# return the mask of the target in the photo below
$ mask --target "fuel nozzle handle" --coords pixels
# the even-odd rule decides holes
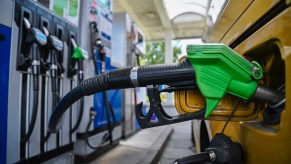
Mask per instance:
[[[84,96],[88,96],[100,92],[113,89],[121,89],[139,87],[143,87],[149,85],[160,84],[164,84],[176,82],[187,81],[191,80],[195,81],[195,74],[192,66],[190,62],[186,59],[176,64],[168,64],[160,65],[144,66],[127,68],[116,70],[84,80],[81,84],[76,87],[67,94],[63,98],[56,106],[50,118],[48,127],[51,132],[56,133],[60,127],[58,123],[62,116],[71,105]]]
[[[75,39],[73,38],[71,38],[71,41],[73,48],[74,51],[71,57],[74,59],[79,60],[79,59],[84,60],[82,59],[86,59],[90,58],[88,56],[88,52],[81,48],[77,45]]]
[[[46,35],[48,39],[47,44],[46,46],[51,49],[57,51],[62,51],[63,49],[63,42],[55,36],[49,33],[50,32],[46,29],[48,28],[43,27],[44,34]]]
[[[28,32],[28,34],[25,40],[25,42],[29,44],[36,43],[37,43],[37,44],[42,46],[47,44],[47,37],[38,29],[32,26],[31,25],[27,19],[25,17],[24,19],[24,24]]]
[[[39,46],[43,46],[47,44],[47,37],[38,29],[32,26],[26,18],[24,18],[24,25],[26,28],[28,32],[28,34],[25,39],[25,43],[30,46],[35,43]],[[33,78],[33,89],[35,90],[39,90],[39,81],[38,76],[40,71],[39,68],[40,62],[39,51],[39,47],[37,53],[33,53],[32,58],[32,62],[31,66]]]

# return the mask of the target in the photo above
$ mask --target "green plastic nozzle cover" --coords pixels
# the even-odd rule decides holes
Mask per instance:
[[[74,47],[73,52],[74,50],[73,56],[72,54],[72,58],[77,59],[85,59],[85,58],[80,47]]]
[[[236,96],[246,100],[250,99],[255,92],[258,85],[258,81],[262,76],[262,69],[260,65],[256,62],[250,62],[240,56],[235,52],[227,46],[223,44],[203,44],[199,45],[187,45],[187,58],[193,66],[196,76],[196,82],[198,87],[202,94],[206,99],[206,110],[205,117],[207,117],[211,114],[225,94],[229,93]]]

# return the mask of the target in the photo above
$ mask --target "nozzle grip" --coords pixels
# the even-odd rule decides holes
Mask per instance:
[[[195,73],[193,67],[190,62],[186,59],[185,59],[181,61],[181,62],[173,64],[164,64],[154,65],[142,66],[138,67],[137,73],[138,77],[138,82],[140,86],[154,85],[167,84],[178,82],[187,81],[192,80],[195,84]]]

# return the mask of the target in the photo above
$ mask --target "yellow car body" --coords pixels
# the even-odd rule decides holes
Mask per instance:
[[[281,120],[279,124],[273,125],[269,125],[264,123],[263,113],[265,108],[265,104],[260,104],[252,103],[241,107],[241,109],[227,126],[225,134],[231,137],[242,144],[244,151],[244,163],[289,163],[291,159],[291,129],[291,12],[290,1],[268,0],[247,0],[243,1],[237,0],[230,0],[225,5],[216,22],[210,24],[204,35],[205,42],[223,43],[230,46],[234,50],[248,59],[259,61],[264,70],[264,77],[259,83],[275,89],[285,83],[285,91],[286,101],[284,110],[281,114]],[[226,97],[223,103],[221,102],[218,110],[214,111],[213,115],[209,117],[209,122],[206,122],[209,139],[216,133],[220,133],[230,112],[228,108],[233,105],[231,99]],[[198,94],[191,91],[180,91],[175,93],[175,101],[176,107],[179,113],[195,112],[199,107],[203,106],[203,100],[193,99]],[[201,121],[196,119],[193,123],[193,129],[196,146],[199,146],[200,139],[201,135],[199,135]]]

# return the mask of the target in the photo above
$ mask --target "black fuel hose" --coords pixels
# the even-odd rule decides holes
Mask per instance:
[[[24,137],[23,137],[21,141],[21,145],[27,144],[26,143],[29,139],[32,134],[33,131],[35,126],[38,110],[37,111],[38,103],[38,92],[39,91],[35,90],[33,92],[33,101],[32,114],[31,119],[28,130]]]
[[[44,29],[43,29],[47,36],[48,40],[48,44],[44,47],[49,50],[51,55],[50,72],[51,83],[52,101],[52,107],[54,108],[55,106],[58,102],[60,97],[58,81],[57,77],[58,73],[64,71],[62,70],[58,70],[58,69],[63,67],[58,63],[58,59],[60,55],[61,54],[57,54],[63,50],[63,43],[56,37],[50,34],[49,33],[45,27]],[[48,131],[47,133],[41,141],[41,144],[43,144],[48,140],[51,135],[52,134]],[[57,140],[57,144],[59,147],[59,140]],[[57,138],[59,138],[59,136],[61,135],[57,134]]]
[[[57,81],[57,68],[58,70],[57,63],[57,53],[56,51],[54,52],[50,52],[52,53],[51,58],[51,66],[50,70],[51,82],[52,101],[52,107],[54,108],[59,100],[59,94],[58,90],[59,92]],[[41,144],[44,144],[50,137],[51,135],[52,134],[48,131],[44,138],[41,140]]]
[[[109,141],[111,145],[113,142],[112,132],[114,127],[112,127],[111,122],[110,114],[112,109],[108,99],[108,96],[106,91],[104,91],[103,94],[105,100],[106,116],[108,129]]]
[[[85,141],[86,143],[91,149],[98,150],[102,149],[104,146],[95,145],[97,146],[95,146],[90,143],[89,139],[90,135],[89,137],[89,132],[91,125],[93,122],[95,118],[96,112],[92,111],[91,110],[90,116],[91,114],[90,119],[87,125],[85,133],[86,137]],[[101,144],[105,143],[104,142],[104,140],[103,140]]]
[[[121,89],[139,87],[144,87],[148,85],[164,84],[182,81],[187,81],[191,80],[195,81],[195,74],[192,66],[190,62],[186,59],[176,64],[153,65],[136,67],[131,68],[127,68],[116,70],[84,80],[83,82],[72,90],[66,95],[63,98],[57,105],[54,110],[50,118],[48,127],[50,132],[56,133],[60,127],[58,124],[62,116],[67,110],[71,105],[84,96],[88,96],[92,94],[109,90],[114,89]]]
[[[94,119],[90,119],[88,125],[87,123],[86,132],[86,138],[88,139],[85,140],[87,145],[92,149],[96,150],[101,148],[101,146],[94,146],[90,143],[88,137],[89,139],[89,133],[90,127],[93,122]]]
[[[51,59],[52,63],[51,61],[51,71],[50,69],[51,77],[51,83],[52,87],[51,85],[52,97],[52,105],[53,107],[57,104],[59,95],[58,91],[59,91],[57,79],[57,68],[58,70],[57,61],[57,52],[52,52]]]
[[[37,48],[37,53],[34,53],[32,56],[32,66],[31,66],[32,71],[33,89],[33,101],[32,110],[32,114],[28,130],[27,132],[22,139],[20,144],[24,146],[29,139],[33,132],[35,125],[37,117],[38,106],[39,88],[39,77],[40,71],[39,62],[39,48]]]
[[[74,133],[78,128],[81,122],[83,115],[84,111],[83,113],[84,109],[84,100],[82,97],[79,102],[79,113],[76,123],[72,129],[71,128],[70,133]],[[79,85],[84,79],[83,70],[83,61],[84,60],[80,59],[78,61],[78,81]]]
[[[106,140],[110,139],[109,140],[109,142],[112,146],[113,142],[113,139],[112,132],[114,129],[116,125],[116,121],[115,114],[112,107],[111,103],[109,101],[108,95],[106,91],[105,91],[101,93],[103,93],[104,102],[105,102],[106,119],[107,121],[108,137],[102,138]],[[101,73],[105,73],[105,68],[106,60],[105,62],[106,56],[106,55],[103,51],[103,47],[100,42],[100,44],[98,46],[98,52],[101,52],[99,53],[98,53],[100,58],[101,64]],[[112,122],[111,119],[111,114],[112,116]]]

